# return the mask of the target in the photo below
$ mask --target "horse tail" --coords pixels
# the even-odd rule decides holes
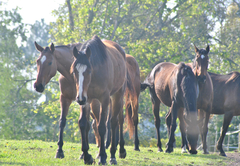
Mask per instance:
[[[137,95],[135,89],[133,85],[133,81],[130,76],[128,69],[127,72],[127,84],[125,94],[125,110],[126,110],[125,114],[125,118],[127,121],[127,129],[125,129],[129,131],[129,134],[130,140],[133,136],[134,130],[134,126],[132,116],[132,100],[134,100]]]
[[[127,100],[129,101],[125,101],[125,108],[126,112],[125,114],[125,118],[127,121],[127,127],[126,131],[127,130],[129,131],[129,135],[130,139],[133,137],[134,133],[134,126],[132,116],[132,110],[131,101]]]
[[[151,84],[145,82],[141,83],[141,92],[142,92],[148,87],[150,87],[150,85]]]

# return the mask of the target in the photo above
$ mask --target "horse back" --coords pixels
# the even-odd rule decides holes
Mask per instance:
[[[213,103],[212,114],[224,114],[224,113],[232,111],[233,115],[240,115],[240,85],[240,74],[237,72],[234,72],[224,75],[209,73],[211,77],[214,89],[214,94]]]

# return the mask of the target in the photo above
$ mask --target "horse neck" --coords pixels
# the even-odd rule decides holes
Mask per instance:
[[[71,49],[65,48],[56,48],[54,56],[56,60],[57,64],[57,71],[59,72],[65,77],[69,80],[73,79],[72,78],[72,77],[70,73],[70,69],[71,65],[72,64],[74,59],[72,53],[71,54]]]

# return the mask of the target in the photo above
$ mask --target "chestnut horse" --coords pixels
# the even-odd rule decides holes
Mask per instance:
[[[233,117],[233,116],[237,116],[240,115],[240,73],[238,72],[232,72],[228,74],[224,75],[217,74],[211,73],[209,72],[210,75],[212,80],[214,92],[213,106],[212,107],[211,114],[224,114],[224,119],[221,134],[216,146],[222,156],[226,156],[226,155],[222,147],[222,144],[230,123]]]
[[[199,127],[203,145],[203,152],[204,154],[208,154],[206,139],[208,130],[208,123],[212,107],[213,95],[213,88],[212,81],[209,74],[207,72],[209,59],[208,54],[210,50],[210,48],[208,44],[206,48],[207,49],[198,49],[194,44],[196,56],[193,63],[188,63],[187,65],[191,67],[198,81],[199,95],[197,99],[197,107],[199,110]],[[180,129],[182,136],[182,152],[186,152],[186,148],[189,150],[185,134],[185,123],[183,123],[183,121],[182,114],[179,114],[180,125]],[[171,119],[171,113],[170,110],[166,117],[166,122],[168,127],[168,131],[170,129]]]
[[[126,62],[128,74],[127,81],[131,82],[130,87],[128,83],[126,89],[125,94],[125,98],[126,118],[128,123],[128,127],[130,139],[134,134],[134,150],[139,151],[140,151],[139,146],[138,132],[137,128],[138,124],[138,107],[139,105],[138,98],[139,100],[141,82],[140,79],[140,72],[138,63],[134,57],[128,54],[126,54]],[[97,144],[101,145],[100,144],[100,137],[97,131],[96,122],[97,124],[96,120],[93,120],[92,126],[94,130],[96,140]],[[108,132],[106,144],[106,148],[108,148],[109,144],[110,144],[111,132]],[[111,116],[111,111],[109,111],[108,119],[107,121],[108,131],[110,131],[110,126],[109,124]],[[133,84],[133,88],[132,86],[131,84]]]
[[[37,60],[37,72],[38,72],[36,80],[34,84],[34,87],[37,92],[43,92],[45,87],[52,77],[54,77],[57,71],[60,72],[59,82],[61,94],[60,96],[61,114],[59,124],[60,132],[58,142],[58,148],[55,158],[64,158],[64,154],[62,149],[63,143],[63,134],[64,128],[66,124],[66,116],[67,116],[70,104],[76,99],[76,89],[73,76],[70,73],[70,68],[72,63],[74,59],[73,52],[74,47],[80,48],[81,44],[79,43],[71,45],[57,46],[55,47],[53,42],[50,47],[43,48],[35,42],[36,49],[40,52],[40,56]]]
[[[173,150],[173,144],[175,139],[174,134],[176,127],[176,121],[178,114],[183,114],[183,109],[185,109],[187,114],[184,119],[188,125],[186,132],[188,141],[191,146],[190,153],[195,154],[198,152],[196,151],[199,132],[197,121],[197,98],[198,94],[197,85],[197,80],[191,68],[183,63],[175,64],[167,62],[163,62],[156,65],[147,77],[144,82],[141,86],[141,91],[149,87],[152,104],[153,111],[155,119],[155,125],[157,133],[158,141],[157,145],[158,147],[158,151],[162,151],[159,128],[160,128],[159,108],[161,103],[165,104],[166,106],[170,107],[172,121],[171,119],[169,142],[168,140],[167,147],[166,152],[171,153]]]
[[[125,159],[126,155],[126,151],[124,148],[124,141],[122,132],[123,128],[123,118],[121,117],[123,113],[123,99],[126,86],[127,75],[127,71],[125,59],[126,58],[124,50],[116,43],[112,42],[102,41],[96,34],[93,38],[84,43],[81,47],[79,51],[75,48],[73,49],[73,53],[76,59],[74,61],[71,67],[71,72],[73,73],[76,87],[77,89],[77,94],[76,101],[81,105],[82,109],[81,114],[79,120],[79,127],[81,132],[82,140],[82,150],[84,154],[84,160],[85,164],[92,164],[93,162],[92,156],[88,153],[89,147],[87,136],[88,134],[87,127],[89,116],[89,110],[84,107],[94,99],[98,99],[101,105],[99,115],[99,120],[97,124],[98,132],[101,139],[99,151],[99,164],[106,164],[107,155],[105,149],[104,141],[104,137],[106,132],[106,122],[108,110],[108,106],[111,98],[112,105],[111,128],[111,133],[115,133],[115,130],[119,119],[120,129],[120,157]],[[115,134],[112,134],[111,141],[111,146],[110,151],[111,155],[110,160],[110,164],[117,164],[115,156],[116,149]],[[94,109],[92,109],[95,119],[97,119],[95,115]]]

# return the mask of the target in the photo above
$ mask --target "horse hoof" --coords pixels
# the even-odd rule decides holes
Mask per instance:
[[[110,158],[110,163],[109,161],[110,165],[117,165],[117,163],[116,158]]]
[[[182,149],[181,153],[187,153],[187,150],[186,149]]]
[[[105,165],[106,163],[106,161],[107,157],[103,157],[99,156],[99,160],[98,165]]]
[[[162,148],[158,148],[158,152],[163,152]]]
[[[204,151],[203,154],[209,154],[209,152],[208,151]]]
[[[84,153],[82,153],[79,158],[80,160],[83,159],[84,159]]]
[[[88,165],[92,165],[93,163],[93,159],[91,155],[89,155],[89,159],[85,160],[84,159],[84,164]]]
[[[64,154],[63,151],[57,151],[55,158],[64,158]]]
[[[140,151],[140,149],[138,148],[134,148],[135,151]]]
[[[124,152],[120,153],[122,152],[119,153],[119,158],[125,158],[126,156],[126,150],[124,148]]]
[[[173,148],[167,148],[165,151],[165,153],[169,153],[173,152]]]
[[[218,155],[226,157],[227,155],[226,156],[225,152],[222,152]]]

